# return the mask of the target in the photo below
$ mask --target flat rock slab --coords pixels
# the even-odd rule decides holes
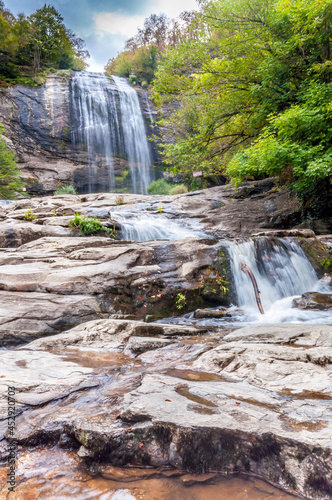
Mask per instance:
[[[4,346],[13,345],[33,340],[41,336],[54,334],[74,326],[78,323],[86,321],[97,316],[103,316],[97,298],[92,296],[76,295],[61,295],[49,293],[0,291],[0,346]]]
[[[165,341],[162,338],[174,338],[180,336],[194,336],[207,330],[179,325],[155,324],[129,320],[106,319],[87,322],[61,334],[36,340],[21,349],[38,350],[43,350],[51,348],[73,347],[77,349],[86,350],[97,349],[95,350],[114,349],[118,349],[125,346],[128,340],[132,337],[136,337],[136,345],[139,341],[141,345],[154,344],[154,348],[166,346],[171,341]],[[143,337],[158,337],[162,337],[161,339],[154,339],[148,340]]]
[[[73,392],[87,388],[97,386],[99,383],[93,375],[93,370],[86,367],[81,367],[74,363],[68,362],[63,360],[59,357],[47,352],[19,351],[1,351],[0,378],[0,411],[1,419],[6,418],[7,414],[7,407],[8,387],[15,387],[15,392],[16,410],[19,411],[25,406],[38,406],[57,399],[62,398]]]
[[[331,347],[332,343],[332,326],[326,325],[294,324],[271,324],[269,325],[255,325],[242,328],[231,333],[225,336],[223,340],[227,342],[240,341],[279,344],[292,344],[296,346],[326,346]]]

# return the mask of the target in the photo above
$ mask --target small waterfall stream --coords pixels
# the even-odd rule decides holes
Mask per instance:
[[[319,322],[329,322],[330,313],[313,311],[302,311],[292,308],[292,302],[294,297],[310,291],[325,291],[321,286],[314,270],[299,244],[295,239],[287,238],[273,238],[264,237],[240,242],[236,241],[227,243],[230,259],[231,270],[236,292],[238,306],[251,316],[257,322],[273,323],[302,321]],[[252,271],[256,279],[260,293],[261,302],[265,311],[264,315],[259,314],[252,283],[247,273],[241,270],[241,263],[246,264]]]
[[[115,157],[127,159],[131,173],[132,192],[145,195],[148,186],[151,181],[150,176],[151,156],[146,134],[144,121],[137,93],[123,78],[113,77],[114,83],[104,74],[84,72],[74,72],[71,83],[72,135],[72,140],[77,149],[87,152],[89,164],[88,192],[101,191],[114,191],[115,185],[114,162]],[[105,166],[109,174],[101,180],[98,168]]]

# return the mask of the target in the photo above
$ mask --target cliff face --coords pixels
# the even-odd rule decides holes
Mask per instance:
[[[18,85],[0,94],[0,120],[4,125],[7,132],[8,142],[10,146],[16,153],[23,177],[27,183],[27,190],[32,194],[51,194],[59,185],[71,183],[75,185],[79,192],[87,192],[87,180],[89,176],[89,159],[88,148],[84,145],[75,145],[72,132],[73,124],[73,104],[71,94],[71,76],[67,71],[50,75],[43,86],[32,88]],[[128,159],[116,152],[113,161],[113,165],[115,181],[115,190],[122,191],[131,191]],[[144,120],[147,138],[155,132],[151,121],[156,115],[149,102],[147,92],[139,89],[138,95]],[[101,154],[98,158],[96,191],[101,190],[109,176],[109,167]],[[158,154],[155,146],[149,141],[152,160],[152,171],[159,162]],[[110,83],[110,89],[114,92],[114,86]]]

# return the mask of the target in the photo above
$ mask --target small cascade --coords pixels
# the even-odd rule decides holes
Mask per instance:
[[[237,304],[245,313],[241,321],[250,323],[255,322],[275,323],[284,322],[330,323],[330,313],[323,311],[304,311],[292,307],[293,298],[309,291],[325,291],[320,285],[314,269],[304,253],[297,240],[290,238],[274,238],[262,237],[245,241],[226,242],[229,252],[232,276],[237,296]],[[259,313],[253,286],[248,273],[241,271],[241,264],[248,266],[256,279],[265,315]]]
[[[122,239],[129,241],[136,241],[140,242],[158,240],[176,240],[191,237],[206,237],[200,227],[192,225],[187,221],[176,221],[168,218],[162,215],[144,214],[140,216],[133,215],[132,213],[122,214],[114,212],[112,214],[121,225]]]
[[[118,91],[120,101],[121,119],[124,143],[125,151],[128,158],[131,171],[134,193],[145,194],[150,183],[150,171],[151,159],[150,152],[146,136],[144,121],[137,93],[127,82],[124,78],[112,76]]]
[[[127,158],[131,174],[132,192],[142,194],[147,193],[147,187],[151,181],[150,176],[151,157],[145,130],[145,125],[137,93],[123,78],[113,77],[114,83],[106,76],[98,73],[80,72],[74,72],[71,82],[71,126],[72,140],[77,150],[87,152],[89,167],[87,189],[90,193],[98,191],[115,191],[115,167],[119,168],[119,159]]]
[[[230,256],[231,268],[238,300],[239,307],[252,311],[257,311],[257,304],[252,284],[248,274],[241,271],[241,263],[246,264],[252,271],[256,279],[261,296],[261,300],[265,310],[269,309],[280,299],[301,294],[314,289],[318,281],[316,274],[314,270],[297,241],[290,239],[271,239],[266,237],[240,242],[236,242],[228,246]]]

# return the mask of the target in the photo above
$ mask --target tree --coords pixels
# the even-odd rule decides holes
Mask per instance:
[[[247,175],[259,177],[275,173],[301,197],[305,203],[325,186],[325,193],[330,189],[330,175],[328,141],[330,124],[328,87],[332,69],[330,58],[331,28],[331,2],[327,0],[216,0],[202,1],[201,22],[202,28],[195,39],[187,39],[179,45],[164,52],[152,89],[156,103],[177,99],[178,103],[177,113],[162,123],[175,131],[175,142],[164,147],[164,160],[174,171],[200,169],[210,172],[226,172],[235,180],[244,179]],[[316,112],[320,122],[320,140],[313,128],[305,131],[304,127]],[[299,155],[302,168],[295,168],[294,152]],[[281,162],[280,157],[288,146],[287,160]],[[292,134],[292,126],[298,129],[300,136]],[[310,183],[310,196],[304,194]]]
[[[18,166],[17,167],[14,153],[8,149],[7,144],[4,138],[4,128],[0,122],[0,199],[12,199],[16,197],[16,192],[21,191],[22,187],[22,183],[20,179]]]

